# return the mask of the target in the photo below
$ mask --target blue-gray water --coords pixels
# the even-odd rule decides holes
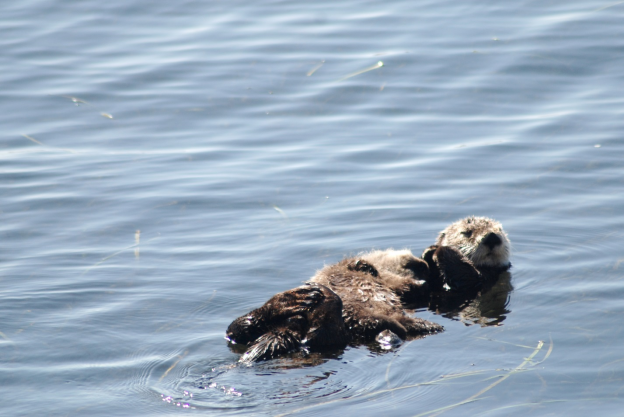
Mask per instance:
[[[624,301],[624,3],[612,1],[524,1],[504,3],[433,1],[201,2],[36,0],[4,3],[0,8],[0,390],[3,415],[272,415],[293,412],[299,415],[413,416],[441,408],[444,416],[619,415],[624,405]],[[381,355],[360,347],[304,367],[283,360],[240,368],[222,336],[229,322],[279,292],[297,286],[325,264],[370,248],[409,248],[419,254],[449,222],[473,213],[501,220],[513,244],[512,292],[499,326],[471,325],[423,309],[416,314],[444,325],[446,331]],[[354,76],[381,61],[383,66]],[[454,374],[433,385],[421,384]]]

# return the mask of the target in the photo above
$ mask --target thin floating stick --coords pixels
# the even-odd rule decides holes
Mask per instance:
[[[550,343],[549,348],[546,354],[542,360],[538,362],[535,363],[535,365],[537,365],[543,362],[549,357],[553,350],[554,346],[554,344],[552,340],[552,337],[553,336],[549,335]]]
[[[618,2],[604,6],[600,8],[593,10],[596,11],[601,11],[624,3],[624,1],[619,1],[621,2]]]
[[[284,211],[280,208],[275,205],[271,206],[279,213],[281,214],[284,219],[288,219],[288,217]]]
[[[168,374],[171,370],[175,368],[180,361],[188,354],[188,350],[184,352],[183,356],[177,355],[179,359],[170,367],[168,368],[164,374],[160,377],[159,382],[163,380]]]
[[[463,401],[440,409],[430,411],[416,415],[415,417],[429,416],[434,417],[438,416],[444,412],[462,405],[475,400],[479,397],[505,380],[512,375],[522,370],[526,365],[530,363],[537,354],[542,348],[544,343],[543,341],[539,341],[537,346],[531,355],[527,358],[517,367],[487,387]]]
[[[390,373],[390,369],[394,360],[398,355],[399,352],[397,350],[393,355],[386,369],[385,378],[387,388],[391,388],[390,385],[389,375]],[[412,341],[408,342],[411,343],[411,342]]]
[[[343,81],[347,79],[361,74],[370,71],[383,67],[384,63],[382,61],[378,61],[375,65],[371,66],[359,71],[349,74],[348,75],[344,77],[339,79],[338,81]]]
[[[446,411],[461,405],[467,404],[473,402],[477,401],[480,399],[470,397],[472,399],[468,399],[452,405],[446,406],[433,410],[423,413],[417,415],[414,417],[418,417],[428,415],[432,413],[436,412],[439,413],[434,415],[438,415]]]
[[[613,400],[613,397],[609,397],[607,398],[589,398],[567,399],[562,399],[546,400],[537,402],[533,402],[523,403],[505,406],[485,411],[479,415],[484,415],[484,414],[507,409],[523,407],[533,407],[547,404],[567,402],[582,401],[604,401]]]
[[[385,379],[387,384],[387,388],[390,389],[390,382],[389,377],[390,369],[395,358],[399,355],[400,351],[413,342],[413,340],[406,343],[397,350],[394,354],[387,367],[385,375]]]
[[[92,269],[97,267],[109,259],[129,249],[130,249],[134,248],[138,246],[138,243],[135,243],[116,252],[103,258],[98,262],[91,266],[85,269],[81,275],[82,276],[84,275]],[[157,236],[145,242],[146,243],[154,240],[159,238],[159,236]]]
[[[140,230],[136,230],[135,235],[135,243],[136,247],[134,251],[134,254],[137,259],[140,257],[140,246],[139,248],[140,240],[140,236],[141,232]]]
[[[37,140],[31,136],[25,134],[21,134],[23,137],[33,142],[42,146],[44,146],[51,149],[56,149],[76,154],[77,152],[73,150],[69,149],[61,148],[57,148],[46,145],[41,142]]]
[[[59,96],[65,98],[69,99],[77,105],[82,104],[89,104],[89,103],[83,100],[73,96],[65,95],[61,95]]]
[[[485,369],[480,371],[477,371],[460,374],[448,375],[435,380],[391,388],[375,391],[367,394],[346,398],[341,398],[320,403],[306,406],[290,411],[274,416],[277,417],[281,417],[298,413],[298,412],[324,405],[354,399],[362,399],[375,396],[386,393],[423,386],[434,385],[444,382],[448,380],[470,376],[480,374],[487,372]]]
[[[450,380],[464,377],[468,376],[477,375],[487,372],[487,370],[474,370],[476,371],[471,371],[462,373],[454,374],[443,375],[440,377],[446,380]]]
[[[25,134],[20,134],[25,138],[31,140],[31,141],[40,145],[45,146],[44,144],[30,136]]]
[[[473,336],[474,339],[477,339],[489,341],[500,343],[507,344],[518,347],[530,349],[534,349],[534,347],[530,346],[512,343],[495,339],[491,338],[481,337],[477,336]]]
[[[324,65],[325,61],[326,60],[322,60],[322,61],[309,71],[306,75],[307,77],[311,76],[319,69]]]
[[[77,105],[84,104],[91,106],[93,106],[88,102],[86,101],[73,96],[67,95],[57,95],[60,97],[65,98],[70,100]],[[113,116],[109,113],[104,112],[100,112],[101,116],[109,119],[113,119]]]
[[[321,406],[353,399],[362,399],[396,391],[430,385],[440,384],[446,381],[485,373],[488,370],[480,370],[471,372],[457,374],[445,375],[438,379],[430,381],[380,390],[366,394],[347,398],[340,398],[316,404],[306,406],[277,415],[274,417],[281,417],[298,413],[302,411]],[[520,365],[501,377],[496,381],[467,399],[460,402],[432,410],[419,414],[414,417],[434,416],[434,417],[459,406],[480,400],[485,398],[478,398],[491,389],[505,380],[511,375],[522,371],[531,362],[544,345],[544,341],[539,341],[537,346],[529,357],[526,358]],[[542,361],[533,364],[536,365],[546,360],[550,355],[553,349],[553,343],[551,338],[549,349]],[[386,370],[388,375],[389,369]]]

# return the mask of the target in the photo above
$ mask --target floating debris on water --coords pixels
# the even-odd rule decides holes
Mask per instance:
[[[83,100],[73,96],[65,95],[61,95],[60,97],[66,98],[70,100],[76,104],[76,105],[85,104],[89,104],[89,103]]]
[[[136,230],[135,233],[135,245],[137,245],[134,251],[134,254],[136,258],[139,258],[140,254],[140,247],[138,246],[140,242],[140,236],[141,232],[140,230]]]
[[[312,75],[319,69],[324,65],[325,61],[326,60],[322,60],[322,61],[309,71],[306,75],[308,77]]]
[[[288,219],[288,217],[284,211],[278,207],[274,205],[272,207],[279,213],[281,214],[284,219]]]
[[[43,146],[45,146],[44,144],[30,136],[25,134],[20,134],[24,137],[32,141],[33,142]]]
[[[342,81],[347,79],[361,74],[370,71],[380,68],[384,66],[384,64],[382,61],[378,61],[375,65],[371,66],[359,71],[349,74],[346,76],[338,80],[338,81]]]

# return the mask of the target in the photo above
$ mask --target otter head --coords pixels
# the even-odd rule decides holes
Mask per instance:
[[[480,267],[484,266],[509,268],[510,242],[500,223],[492,219],[484,217],[478,217],[472,216],[453,223],[440,233],[437,241],[437,245],[446,246],[453,246],[459,249],[463,255],[470,259],[476,267]]]

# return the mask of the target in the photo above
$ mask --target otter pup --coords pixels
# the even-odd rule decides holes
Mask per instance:
[[[441,232],[436,244],[426,249],[421,260],[407,250],[394,250],[374,251],[327,266],[316,273],[309,282],[297,288],[277,294],[261,307],[233,321],[227,329],[226,337],[231,343],[249,346],[240,362],[251,362],[268,359],[303,348],[318,351],[344,348],[347,344],[399,338],[406,339],[443,331],[443,326],[425,320],[407,316],[404,306],[426,305],[434,291],[467,292],[478,289],[485,278],[484,270],[501,271],[509,268],[509,242],[500,224],[490,219],[470,216],[451,225]]]
[[[382,262],[378,262],[379,267],[368,260],[370,258],[375,259],[375,252],[355,258],[348,258],[336,264],[324,267],[310,281],[326,286],[338,295],[343,302],[342,315],[350,343],[372,341],[381,331],[388,330],[403,339],[439,332],[444,329],[440,325],[417,318],[407,316],[403,308],[404,304],[426,301],[429,290],[426,280],[428,279],[428,267],[426,263],[405,251],[396,251],[400,255],[388,254],[385,259],[393,259],[392,268]]]
[[[336,264],[327,266],[321,270],[307,283],[297,288],[277,294],[259,308],[233,321],[227,329],[226,337],[231,343],[249,345],[240,362],[252,362],[271,358],[303,348],[319,351],[345,348],[348,343],[368,342],[386,329],[402,339],[438,332],[444,329],[440,325],[420,319],[407,316],[402,307],[404,300],[424,299],[428,291],[425,279],[428,267],[424,261],[411,256],[410,270],[404,270],[402,276],[385,269],[379,270],[361,258],[348,258]]]

